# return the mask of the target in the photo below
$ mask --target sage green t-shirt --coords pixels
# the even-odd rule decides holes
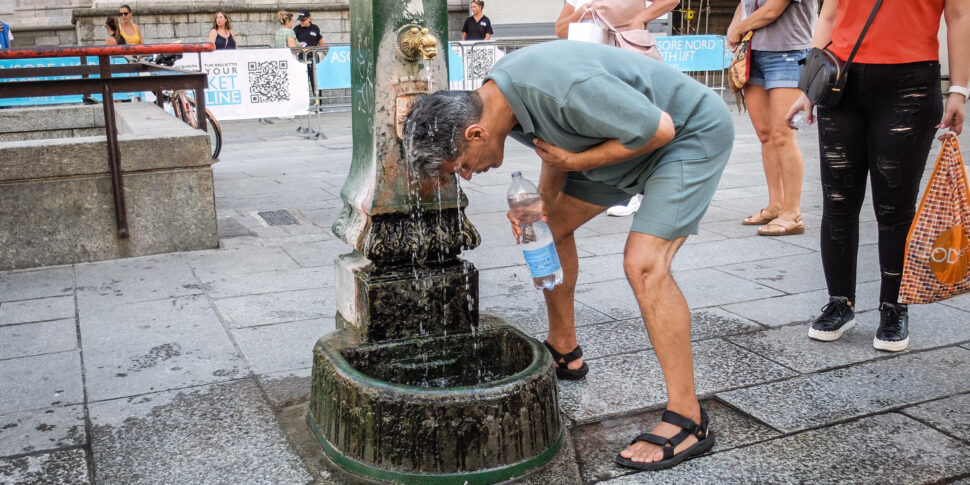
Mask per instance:
[[[293,29],[288,29],[284,27],[280,27],[275,34],[276,47],[280,47],[284,48],[288,47],[288,38],[292,38],[296,39],[295,33]]]
[[[641,188],[657,164],[675,160],[695,160],[709,158],[724,151],[733,141],[733,128],[725,102],[712,90],[671,67],[642,55],[614,47],[582,42],[559,40],[523,48],[503,57],[484,79],[494,82],[511,105],[518,121],[510,136],[529,146],[533,146],[533,138],[537,137],[572,152],[579,152],[611,139],[616,139],[629,149],[636,149],[649,142],[656,133],[662,111],[671,116],[676,132],[674,139],[663,147],[631,160],[583,172],[589,179],[624,189]]]

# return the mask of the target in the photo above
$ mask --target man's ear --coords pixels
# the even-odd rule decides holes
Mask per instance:
[[[487,141],[489,135],[487,129],[483,125],[479,124],[471,124],[465,129],[464,136],[466,141],[472,141],[477,139],[479,141]]]

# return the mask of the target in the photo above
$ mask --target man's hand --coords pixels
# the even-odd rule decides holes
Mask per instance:
[[[518,220],[513,215],[511,210],[506,214],[511,224],[513,235],[515,239],[517,244],[521,243],[521,238],[523,231],[520,225]],[[544,222],[548,222],[547,216],[546,207],[544,203],[542,203],[542,208],[540,214],[540,219]]]
[[[586,169],[581,167],[577,160],[577,154],[551,144],[539,138],[534,138],[535,151],[540,157],[544,163],[552,167],[561,171],[580,171]]]

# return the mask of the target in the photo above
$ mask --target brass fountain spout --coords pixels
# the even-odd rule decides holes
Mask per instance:
[[[398,30],[397,54],[406,61],[417,61],[419,58],[427,61],[433,59],[437,54],[438,40],[430,33],[428,28],[421,27],[413,25],[406,25]]]

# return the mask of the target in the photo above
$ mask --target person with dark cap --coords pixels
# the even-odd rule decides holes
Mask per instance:
[[[319,27],[311,22],[311,16],[309,12],[304,10],[300,12],[297,18],[299,24],[293,28],[298,42],[303,47],[325,47],[325,43],[322,37]]]
[[[300,12],[297,18],[299,24],[293,28],[296,35],[297,41],[301,47],[327,47],[322,37],[319,27],[312,23],[311,14],[305,10]],[[314,58],[312,53],[301,52],[299,55],[300,60],[307,63],[308,76],[311,88],[315,94],[315,76],[314,63],[309,60]]]

